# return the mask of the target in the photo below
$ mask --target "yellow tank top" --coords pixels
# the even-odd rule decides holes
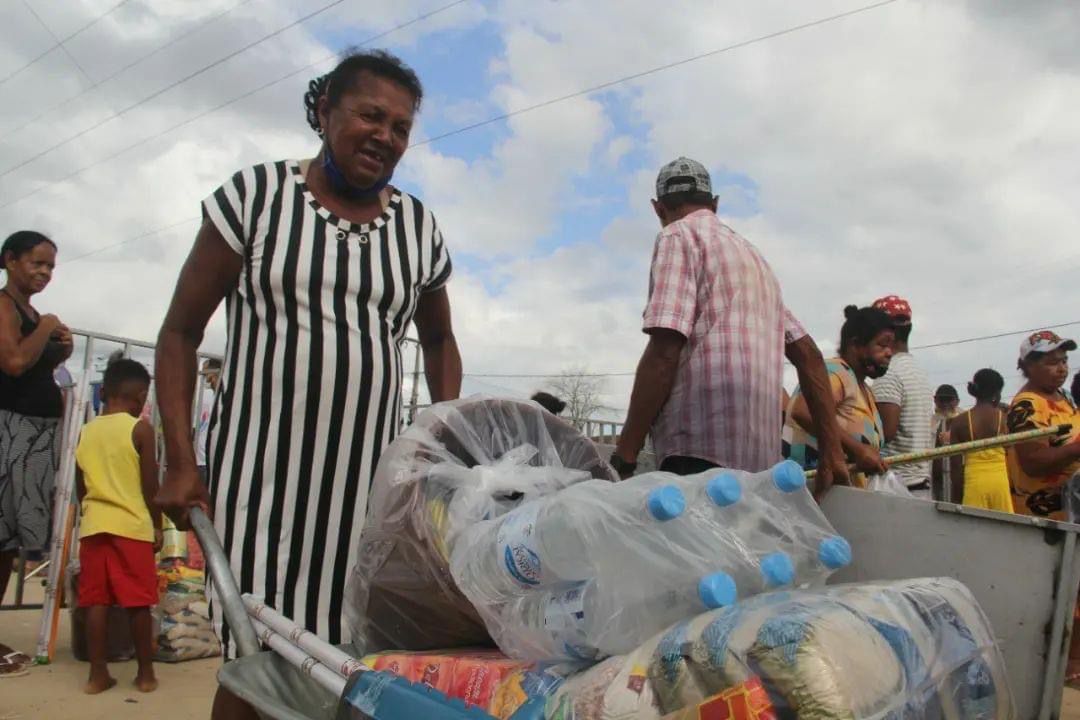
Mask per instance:
[[[141,541],[153,542],[154,536],[151,518],[142,492],[139,456],[133,441],[133,431],[139,419],[126,413],[113,413],[96,418],[84,426],[76,451],[76,459],[83,475],[86,492],[82,505],[81,537],[107,533]]]
[[[992,467],[994,471],[1007,473],[1006,452],[1005,447],[986,448],[965,453],[965,463],[970,472],[973,467],[986,466]],[[973,428],[972,411],[966,412],[969,429],[969,436],[972,440],[976,439]],[[1001,418],[999,412],[998,425],[998,430],[1001,430]]]

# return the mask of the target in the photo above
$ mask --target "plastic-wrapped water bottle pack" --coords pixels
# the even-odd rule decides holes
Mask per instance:
[[[832,528],[809,493],[801,468],[787,461],[759,474],[721,470],[683,477],[657,471],[616,484],[599,481],[582,481],[522,504],[500,516],[464,527],[454,538],[449,567],[456,584],[475,607],[502,650],[515,658],[592,660],[628,652],[669,624],[775,589],[823,585],[829,574],[851,562],[851,547]]]

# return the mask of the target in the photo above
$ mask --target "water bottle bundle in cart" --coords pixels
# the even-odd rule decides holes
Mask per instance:
[[[873,574],[852,555],[882,553],[872,530],[840,535],[812,499],[801,470],[787,463],[757,474],[719,470],[688,478],[655,472],[616,484],[593,445],[567,425],[528,403],[474,397],[433,407],[387,449],[377,470],[356,569],[346,591],[353,645],[333,649],[252,597],[240,597],[206,517],[192,516],[242,658],[221,668],[220,682],[270,718],[472,718],[588,720],[595,718],[813,717],[858,719],[896,716],[988,719],[1036,716],[1056,706],[1052,694],[1010,683],[1019,660],[1002,656],[995,641],[1008,621],[983,614],[980,598],[954,579],[905,579],[923,575],[963,575],[942,556],[927,559],[925,572],[899,574],[882,562]],[[971,522],[979,513],[923,513],[945,505],[837,487],[824,506],[840,508],[849,497],[889,504],[896,521]],[[1064,589],[1077,570],[1074,527],[1058,523],[1069,539],[1048,562],[1070,569],[1045,608],[1051,626],[1062,625],[1076,598]],[[998,531],[998,520],[982,518],[978,530],[942,547],[957,556]],[[1051,675],[1065,671],[1060,652],[1043,652],[1038,660]],[[842,579],[860,584],[824,587],[837,570]],[[986,578],[959,578],[981,589]],[[1020,649],[1015,631],[1008,652]]]

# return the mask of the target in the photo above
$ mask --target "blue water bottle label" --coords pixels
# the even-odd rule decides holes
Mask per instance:
[[[525,505],[506,516],[497,534],[497,545],[505,568],[515,582],[525,588],[537,587],[541,584],[543,577],[543,569],[536,542],[536,521],[541,503],[531,503]]]

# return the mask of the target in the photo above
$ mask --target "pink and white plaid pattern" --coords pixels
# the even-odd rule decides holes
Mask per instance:
[[[664,228],[657,238],[651,269],[649,299],[644,315],[643,330],[667,328],[687,337],[671,395],[652,428],[652,442],[660,459],[670,456],[689,456],[704,459],[724,467],[757,472],[781,460],[781,398],[784,346],[807,335],[802,325],[786,310],[778,281],[766,261],[754,247],[708,210],[700,210]]]

